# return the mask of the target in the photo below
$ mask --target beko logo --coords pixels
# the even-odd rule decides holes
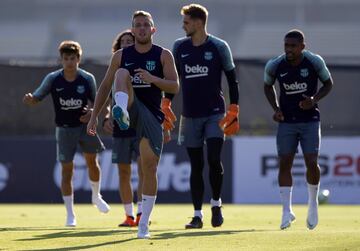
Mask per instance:
[[[83,103],[81,99],[72,99],[74,98],[63,100],[65,99],[59,98],[60,105],[62,106],[61,109],[64,110],[77,109],[81,108]]]
[[[295,83],[289,84],[283,83],[283,87],[285,88],[286,92],[286,94],[290,95],[293,94],[302,93],[307,91],[307,83],[303,82],[304,83],[293,82]]]
[[[201,65],[190,66],[186,64],[185,65],[185,72],[188,74],[192,74],[190,75],[186,75],[185,78],[194,78],[199,77],[208,76],[208,72],[209,70],[207,66],[199,66]]]
[[[144,81],[140,78],[140,74],[138,73],[137,73],[133,76],[131,76],[131,80],[133,84],[134,89],[135,88],[139,88],[150,87],[152,86],[148,83]]]

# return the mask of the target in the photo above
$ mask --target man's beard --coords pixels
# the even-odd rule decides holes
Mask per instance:
[[[139,40],[138,38],[137,43],[139,44],[146,45],[144,44],[149,44],[151,42],[151,38],[145,38],[147,39]]]

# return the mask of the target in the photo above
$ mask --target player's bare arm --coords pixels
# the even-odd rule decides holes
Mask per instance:
[[[283,121],[284,119],[284,117],[280,109],[278,102],[276,93],[275,88],[273,85],[264,84],[264,92],[267,99],[274,111],[273,119],[278,122]]]
[[[165,92],[174,94],[178,93],[179,89],[179,84],[178,77],[173,57],[170,51],[166,49],[165,48],[162,52],[161,57],[161,61],[163,66],[163,70],[164,78],[160,78],[152,75],[147,71],[143,69],[136,69],[135,72],[140,73],[139,76],[143,81],[154,84],[155,85]]]
[[[121,58],[122,54],[122,50],[119,50],[112,55],[111,61],[104,78],[101,83],[96,96],[95,99],[93,111],[89,122],[87,128],[88,133],[91,135],[95,135],[96,133],[97,117],[102,109],[107,100],[109,96],[114,79],[115,74],[118,69],[120,66]]]
[[[39,100],[35,97],[31,94],[33,93],[28,93],[24,95],[23,99],[23,103],[27,105],[35,105],[39,103],[41,101]]]
[[[310,109],[331,91],[333,85],[333,81],[332,78],[327,79],[329,80],[324,81],[322,86],[315,95],[311,97],[305,96],[303,97],[305,98],[304,100],[300,102],[299,107],[305,110],[306,110]]]

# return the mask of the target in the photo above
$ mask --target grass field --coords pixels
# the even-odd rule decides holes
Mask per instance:
[[[200,230],[184,230],[184,224],[188,222],[192,213],[192,205],[156,205],[152,218],[152,224],[150,228],[152,237],[150,240],[136,240],[136,228],[120,228],[116,226],[123,218],[123,208],[119,205],[114,206],[108,215],[100,215],[95,208],[88,204],[75,205],[78,225],[75,229],[62,227],[65,221],[65,210],[63,205],[0,204],[0,250],[142,250],[167,250],[171,251],[176,250],[315,250],[360,250],[360,206],[344,206],[326,205],[320,207],[320,224],[314,231],[307,230],[305,224],[307,207],[301,205],[293,207],[298,220],[289,229],[284,231],[279,230],[281,206],[275,205],[224,205],[223,211],[225,219],[224,225],[220,228],[212,228],[210,222],[210,209],[207,204],[204,209],[205,215],[204,228]]]

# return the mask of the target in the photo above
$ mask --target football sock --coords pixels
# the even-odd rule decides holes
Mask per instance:
[[[211,207],[216,207],[214,206],[218,207],[221,207],[222,205],[222,201],[220,197],[219,200],[217,200],[211,199],[210,201]]]
[[[99,181],[92,181],[90,180],[91,187],[92,193],[92,198],[96,198],[100,197],[100,185]]]
[[[291,204],[292,196],[292,187],[281,186],[280,189],[280,195],[281,201],[283,208],[283,212],[292,212]]]
[[[203,216],[203,211],[201,210],[195,210],[194,213],[194,217],[200,217],[202,220]]]
[[[69,216],[75,216],[73,207],[74,205],[73,200],[74,198],[73,193],[72,195],[64,196],[63,195],[63,199],[66,209],[68,217]]]
[[[139,225],[140,224],[145,224],[146,226],[148,225],[150,216],[155,203],[156,197],[157,196],[144,195],[143,193],[142,198],[142,213],[140,221]]]
[[[124,204],[124,206],[125,212],[127,216],[131,216],[134,217],[133,208],[134,208],[133,203],[128,203],[130,204]]]
[[[137,214],[141,214],[142,212],[142,201],[138,201],[137,204]]]
[[[120,107],[123,111],[127,111],[128,99],[129,98],[127,93],[119,91],[120,92],[116,92],[114,96],[115,101],[116,105]]]
[[[308,190],[308,203],[309,207],[317,207],[318,203],[318,196],[319,188],[319,184],[315,185],[309,184],[307,184]]]

